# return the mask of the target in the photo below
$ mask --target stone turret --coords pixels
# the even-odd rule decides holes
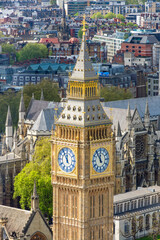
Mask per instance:
[[[127,118],[126,116],[127,120],[127,126],[128,130],[127,128],[128,131],[131,130],[131,117],[130,104],[128,103]]]
[[[6,120],[5,126],[6,140],[6,145],[8,150],[11,150],[13,141],[13,132],[12,119],[10,110],[10,106],[8,106],[8,110]]]
[[[13,148],[12,148],[16,154],[17,152],[17,131],[15,127],[14,131],[13,140]]]
[[[22,91],[21,96],[19,108],[19,120],[18,125],[21,126],[23,121],[24,121],[25,115],[25,108],[23,96],[23,92]]]
[[[34,211],[38,210],[39,208],[39,197],[37,193],[36,184],[35,180],[34,182],[33,196],[32,194],[31,198],[31,210]]]
[[[33,136],[31,134],[30,143],[30,162],[32,160],[32,156],[34,151],[34,145]]]
[[[41,88],[41,96],[40,100],[44,100],[43,88],[42,90]]]
[[[144,120],[145,128],[147,128],[148,129],[150,125],[150,115],[149,111],[148,100],[146,103],[145,113]]]

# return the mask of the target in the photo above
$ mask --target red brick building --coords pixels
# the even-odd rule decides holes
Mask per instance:
[[[121,51],[124,52],[133,52],[136,58],[137,57],[152,57],[152,50],[153,44],[158,42],[158,41],[155,36],[151,35],[140,35],[134,36],[130,36],[126,41],[121,44]]]

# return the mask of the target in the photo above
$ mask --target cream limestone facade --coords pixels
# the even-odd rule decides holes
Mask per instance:
[[[56,240],[96,240],[98,239],[113,240],[113,204],[114,184],[115,138],[111,128],[112,123],[105,113],[99,99],[99,85],[98,78],[94,71],[89,58],[85,37],[85,20],[84,22],[82,43],[79,56],[68,85],[68,100],[64,109],[59,119],[57,120],[54,135],[52,135],[52,172],[53,198],[53,239]]]

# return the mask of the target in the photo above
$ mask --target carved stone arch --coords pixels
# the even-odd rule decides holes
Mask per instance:
[[[44,234],[40,232],[38,232],[34,233],[31,237],[30,240],[47,240],[47,238]]]

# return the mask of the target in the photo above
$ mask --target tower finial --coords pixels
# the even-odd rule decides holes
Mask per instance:
[[[86,26],[85,15],[84,13],[82,24],[83,22],[83,29],[82,27],[83,36],[85,36],[86,29],[85,24]]]

